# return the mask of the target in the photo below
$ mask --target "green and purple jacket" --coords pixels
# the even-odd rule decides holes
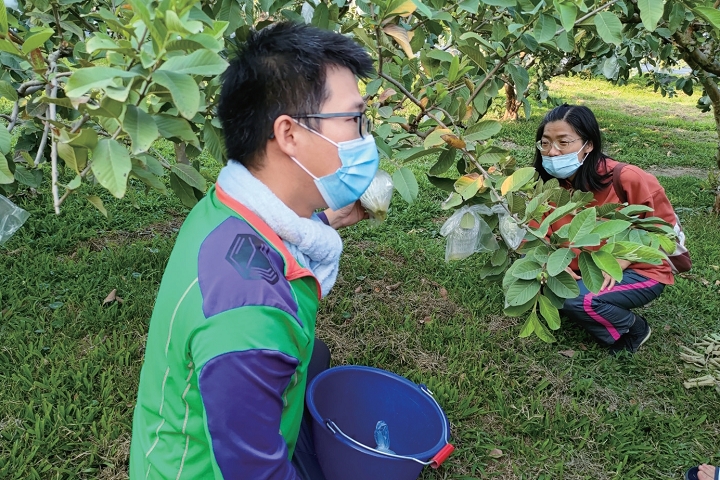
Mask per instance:
[[[259,218],[216,186],[191,211],[181,229],[163,276],[150,324],[134,417],[130,457],[130,476],[132,480],[155,479],[297,479],[291,461],[303,414],[307,367],[311,358],[320,288],[311,272],[299,265],[278,236]]]

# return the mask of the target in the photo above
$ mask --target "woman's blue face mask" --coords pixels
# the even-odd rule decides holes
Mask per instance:
[[[337,143],[316,131],[311,129],[295,120],[298,124],[336,146],[341,163],[341,167],[333,173],[319,178],[314,175],[295,158],[291,156],[292,160],[314,179],[315,185],[330,209],[337,210],[353,203],[358,200],[367,189],[372,181],[379,167],[379,154],[372,134],[368,134],[363,138]]]
[[[587,153],[581,162],[579,159],[578,153],[587,145],[587,140],[578,151],[556,156],[550,156],[542,155],[542,164],[547,173],[556,178],[563,179],[569,178],[571,176],[579,169],[589,153]]]

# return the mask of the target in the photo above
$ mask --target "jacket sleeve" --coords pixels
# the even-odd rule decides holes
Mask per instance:
[[[638,167],[628,165],[622,169],[621,176],[621,181],[627,196],[628,204],[643,205],[653,208],[653,212],[646,215],[659,217],[675,226],[676,220],[673,208],[663,188],[658,181],[656,177],[642,170]]]
[[[212,449],[223,478],[257,480],[265,479],[295,480],[299,478],[288,458],[288,451],[286,443],[280,432],[280,423],[283,406],[283,392],[292,379],[298,364],[298,360],[278,351],[262,349],[229,352],[215,357],[206,362],[199,375],[199,387],[206,414],[207,426],[212,442]]]

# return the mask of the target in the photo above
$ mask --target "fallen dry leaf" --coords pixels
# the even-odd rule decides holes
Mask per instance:
[[[720,271],[720,266],[714,265],[710,265],[710,267],[716,271]]]
[[[381,291],[382,290],[378,287],[375,287],[374,290],[375,293],[380,293]]]
[[[361,293],[362,291],[362,286],[359,286],[353,291],[357,294]]]
[[[586,347],[583,343],[579,344],[579,348],[584,351],[588,350],[587,349],[587,345]]]
[[[441,287],[439,291],[440,296],[444,299],[446,299],[448,296],[448,291],[443,287]]]
[[[490,451],[488,455],[493,458],[499,458],[503,456],[503,454],[502,450],[495,448]]]
[[[431,323],[432,319],[431,316],[426,316],[422,319],[418,321],[420,322],[418,323],[423,324]]]
[[[671,326],[668,324],[666,324],[664,327],[664,331],[668,332],[669,330],[670,332]]]
[[[559,351],[558,353],[566,357],[571,358],[575,355],[575,351],[571,349],[567,349],[569,350]]]
[[[389,98],[397,93],[394,89],[390,88],[386,89],[379,95],[378,100],[381,103],[383,103]]]
[[[386,286],[386,289],[389,291],[393,291],[400,287],[402,284],[402,282],[397,282],[397,283],[390,285]]]
[[[117,289],[113,289],[107,296],[104,300],[102,304],[103,305],[105,305],[112,302],[116,300],[116,297]]]

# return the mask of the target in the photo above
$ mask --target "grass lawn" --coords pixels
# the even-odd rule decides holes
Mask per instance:
[[[479,255],[462,262],[446,264],[440,227],[448,214],[438,207],[443,194],[422,180],[419,201],[407,206],[396,194],[387,223],[377,229],[363,225],[346,229],[341,275],[332,294],[322,302],[317,334],[331,346],[334,364],[363,364],[390,370],[431,387],[452,422],[456,451],[438,471],[427,469],[421,478],[576,479],[680,479],[685,468],[701,462],[720,463],[720,396],[712,388],[684,390],[682,380],[702,374],[684,371],[678,351],[709,331],[720,332],[720,221],[707,213],[715,197],[701,190],[699,179],[684,175],[659,177],[683,221],[695,267],[641,313],[650,320],[655,334],[636,356],[611,358],[581,331],[567,324],[558,332],[556,345],[518,338],[519,320],[502,316],[502,291],[498,285],[481,281],[476,272],[485,260]],[[32,214],[25,226],[0,251],[0,353],[0,479],[125,479],[132,412],[148,323],[161,276],[186,211],[175,198],[136,190],[131,199],[115,200],[98,190],[111,214],[107,220],[78,196],[69,197],[59,218],[52,214],[50,193],[46,188],[33,195],[18,195],[12,199]],[[554,96],[593,107],[605,132],[606,151],[620,160],[646,167],[712,168],[716,141],[711,114],[700,114],[689,97],[667,99],[635,85],[616,89],[604,82],[562,78],[550,84]],[[525,165],[530,161],[535,129],[545,109],[537,109],[531,120],[506,124],[499,138]],[[122,301],[102,302],[114,288]],[[208,164],[206,174],[215,176],[219,165]],[[429,164],[414,166],[419,175]]]

